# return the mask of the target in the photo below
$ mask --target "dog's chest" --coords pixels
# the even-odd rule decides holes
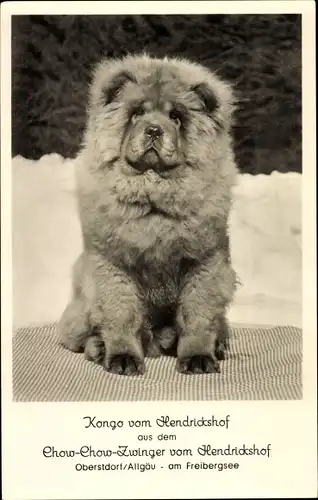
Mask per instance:
[[[180,291],[184,277],[193,263],[188,259],[177,259],[171,258],[170,260],[163,263],[151,263],[146,262],[142,259],[139,259],[136,266],[136,274],[138,282],[142,289],[145,297],[150,308],[160,309],[161,308],[172,307],[176,304]]]

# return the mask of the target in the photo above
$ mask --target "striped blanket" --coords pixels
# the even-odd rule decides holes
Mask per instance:
[[[20,328],[13,337],[13,401],[22,402],[147,401],[176,400],[182,401],[233,400],[286,400],[302,398],[302,331],[298,328],[289,326],[275,327],[250,326],[246,327],[231,326],[230,357],[221,364],[221,374],[186,375],[176,372],[176,359],[167,357],[146,360],[146,374],[138,377],[123,377],[105,372],[102,367],[85,360],[83,355],[70,352],[59,346],[56,325],[51,324]]]

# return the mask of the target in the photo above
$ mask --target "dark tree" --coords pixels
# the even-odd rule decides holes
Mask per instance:
[[[92,66],[103,56],[113,57],[145,50],[153,55],[181,55],[204,64],[234,84],[240,100],[234,131],[236,153],[241,171],[252,173],[269,173],[274,170],[284,171],[301,171],[301,17],[297,15],[250,15],[144,16],[15,16],[12,23],[13,113],[13,154],[35,159],[46,153],[55,152],[68,157],[74,157],[80,146],[85,119],[85,107]]]

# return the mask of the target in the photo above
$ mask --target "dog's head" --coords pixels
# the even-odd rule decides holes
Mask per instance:
[[[140,175],[151,169],[159,175],[167,176],[173,169],[186,167],[199,167],[212,161],[220,142],[227,136],[231,125],[233,106],[233,97],[231,88],[215,75],[201,66],[180,59],[157,59],[146,56],[129,57],[119,60],[108,60],[101,62],[95,70],[90,97],[88,126],[86,136],[86,143],[98,158],[101,164],[111,167],[117,162],[127,175]]]

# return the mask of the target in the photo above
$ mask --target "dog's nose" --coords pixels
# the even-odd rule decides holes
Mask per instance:
[[[163,131],[161,127],[157,125],[149,125],[145,130],[145,135],[154,140],[158,139],[159,137],[163,135]]]

